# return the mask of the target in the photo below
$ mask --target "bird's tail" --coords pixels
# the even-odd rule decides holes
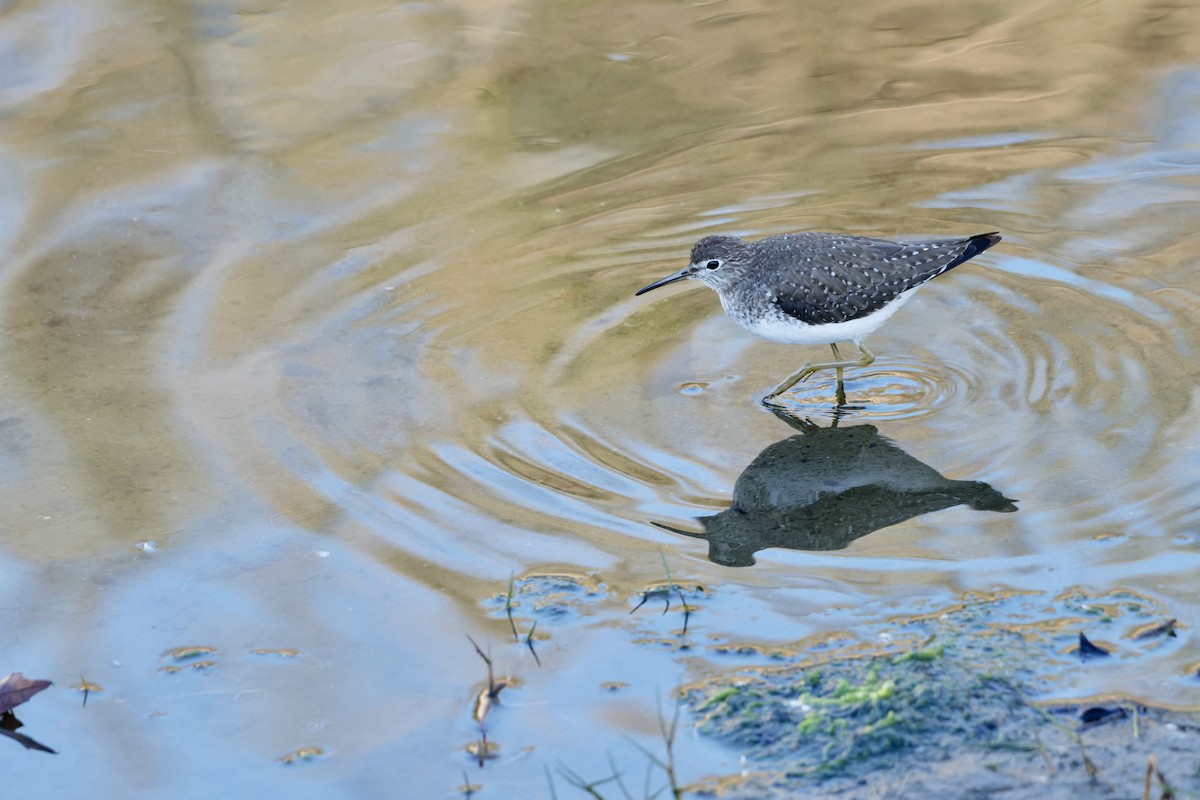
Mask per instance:
[[[991,232],[968,237],[967,245],[963,252],[944,269],[948,270],[959,265],[985,251],[1000,241],[1002,237],[996,232]]]

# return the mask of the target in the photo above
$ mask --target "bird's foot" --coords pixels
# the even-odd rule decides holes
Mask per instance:
[[[761,404],[771,409],[787,408],[787,404],[783,402],[781,398],[795,387],[817,372],[827,368],[822,365],[810,366],[801,369],[760,399]],[[834,407],[853,409],[862,408],[857,406],[848,406],[841,366],[836,366],[837,376]]]
[[[770,393],[759,399],[761,404],[771,409],[783,409],[788,406],[780,400],[781,394]]]
[[[810,365],[805,365],[771,390],[763,400],[764,404],[773,401],[778,397],[784,394],[819,370],[822,367]]]

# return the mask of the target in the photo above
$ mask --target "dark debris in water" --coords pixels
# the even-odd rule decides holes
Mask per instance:
[[[1118,707],[1100,707],[1094,706],[1086,709],[1081,712],[1079,716],[1080,722],[1085,726],[1098,724],[1105,721],[1112,721],[1115,719],[1123,719],[1127,713],[1124,708]]]
[[[1086,661],[1093,658],[1106,657],[1110,655],[1109,650],[1096,645],[1090,641],[1084,633],[1080,631],[1079,635],[1078,650],[1081,660]]]
[[[1172,618],[1157,624],[1150,624],[1133,632],[1132,638],[1141,640],[1160,637],[1177,638],[1176,630],[1179,624],[1176,619]]]
[[[277,758],[277,762],[287,765],[309,764],[323,759],[325,752],[319,747],[303,747]]]

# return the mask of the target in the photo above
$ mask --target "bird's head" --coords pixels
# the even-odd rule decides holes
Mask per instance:
[[[719,292],[732,285],[750,266],[753,253],[751,244],[736,237],[716,235],[703,238],[693,246],[689,266],[638,290],[635,296],[674,282],[689,278],[699,280]]]

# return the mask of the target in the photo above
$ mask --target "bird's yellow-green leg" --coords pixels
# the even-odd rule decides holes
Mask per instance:
[[[844,367],[837,367],[836,372],[837,380],[835,394],[835,404],[839,407],[846,405],[846,397],[844,385]],[[834,358],[834,361],[841,361],[842,357],[836,343],[830,343]]]
[[[788,391],[795,385],[814,373],[826,369],[836,369],[839,373],[839,382],[841,377],[841,370],[846,367],[857,367],[866,366],[874,362],[875,356],[864,344],[855,342],[861,354],[860,358],[856,360],[841,360],[837,348],[833,344],[836,361],[808,364],[792,374],[778,385],[764,398],[762,402],[769,402],[783,393]]]

